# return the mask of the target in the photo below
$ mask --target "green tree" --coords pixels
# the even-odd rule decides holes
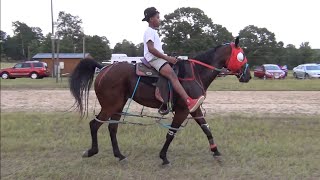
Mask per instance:
[[[320,49],[313,49],[313,53],[312,62],[314,62],[320,64]]]
[[[133,42],[127,41],[125,38],[121,43],[117,43],[114,48],[113,51],[113,53],[122,53],[127,54],[127,56],[133,57],[137,56],[137,52],[135,44],[131,43]]]
[[[16,60],[25,58],[24,57],[22,54],[21,47],[20,45],[19,47],[19,39],[16,37],[7,36],[7,38],[3,45],[3,50],[7,57],[8,58]]]
[[[169,53],[176,52],[179,54],[194,54],[212,47],[216,46],[225,42],[230,42],[233,38],[231,33],[225,28],[217,24],[213,24],[212,20],[200,9],[196,8],[184,7],[177,9],[172,13],[165,15],[163,20],[161,24],[160,33],[163,38],[164,46],[164,50]]]
[[[307,63],[311,63],[313,59],[312,56],[313,58],[313,52],[310,45],[309,46],[309,42],[305,42],[301,43],[299,50],[300,58],[301,58],[301,62],[302,64]]]
[[[295,47],[296,46],[292,44],[288,44],[285,49],[285,55],[286,61],[288,65],[288,68],[292,69],[294,67],[300,64],[301,64],[301,59],[299,54],[299,50]]]
[[[59,45],[59,52],[66,53],[74,53],[76,51],[76,47],[73,43],[73,39],[72,38],[68,36],[65,36],[60,40]]]
[[[4,49],[4,45],[6,41],[7,37],[7,33],[1,30],[0,31],[0,42],[1,48],[0,46],[1,50],[1,59],[6,57]]]
[[[18,21],[16,21],[12,23],[14,35],[13,39],[7,47],[13,48],[15,49],[10,50],[8,50],[12,52],[17,51],[18,54],[15,55],[11,54],[11,56],[15,56],[15,58],[23,58],[32,57],[28,53],[32,51],[36,52],[39,47],[40,43],[43,39],[43,37],[42,30],[38,27],[30,27],[26,24],[22,22]],[[14,42],[17,44],[12,44]],[[32,49],[30,51],[30,48],[34,48]]]
[[[140,43],[136,45],[137,55],[138,56],[139,56],[143,57],[144,55],[144,44],[142,43]]]
[[[111,58],[111,52],[109,44],[109,40],[105,37],[104,36],[100,37],[100,36],[95,35],[93,36],[86,36],[86,52],[89,52],[97,61],[107,60]]]
[[[271,32],[267,29],[265,28],[261,28],[251,25],[249,25],[242,29],[239,33],[241,45],[245,50],[245,52],[252,65],[260,65],[266,63],[275,63],[277,58],[277,56],[274,52],[282,48],[283,47],[283,43],[277,43],[275,36],[275,34]]]
[[[51,49],[52,43],[51,38],[52,34],[50,33],[48,33],[43,39],[39,48],[39,52],[44,53],[49,53],[53,50]]]
[[[63,12],[65,11],[60,11],[58,16],[57,23],[57,31],[59,36],[69,43],[70,40],[72,40],[72,47],[74,47],[80,52],[81,48],[82,50],[81,43],[83,42],[81,42],[84,35],[81,29],[82,21],[79,17],[80,16],[75,16],[69,13]]]

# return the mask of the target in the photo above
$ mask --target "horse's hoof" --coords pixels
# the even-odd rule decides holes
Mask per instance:
[[[172,166],[170,162],[163,162],[162,164],[162,168],[167,168]]]
[[[213,155],[214,159],[221,165],[223,165],[223,160],[221,155],[217,156]]]
[[[214,157],[222,156],[222,155],[219,151],[215,151],[213,154]]]
[[[98,153],[98,151],[94,151],[86,150],[88,151],[84,151],[82,155],[83,158],[87,158],[92,156]]]
[[[125,156],[123,159],[119,159],[120,164],[123,165],[128,164],[128,160]]]
[[[85,158],[89,157],[88,152],[89,151],[84,151],[82,157]]]

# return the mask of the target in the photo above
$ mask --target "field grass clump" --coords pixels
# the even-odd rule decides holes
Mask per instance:
[[[197,124],[191,120],[186,128],[179,132],[170,147],[167,156],[172,163],[172,168],[162,168],[158,154],[165,140],[167,130],[158,126],[142,127],[144,126],[120,125],[118,133],[119,146],[122,153],[128,157],[129,161],[127,165],[120,165],[113,155],[107,126],[103,124],[98,133],[100,153],[89,159],[81,159],[82,152],[91,146],[89,127],[89,120],[80,120],[76,114],[49,113],[10,113],[2,112],[1,117],[1,179],[34,179],[38,178],[45,179],[320,179],[320,166],[319,162],[320,156],[320,117],[292,115],[285,116],[259,115],[247,115],[229,114],[222,116],[216,116],[207,118],[217,143],[223,156],[223,163],[219,164],[213,159],[209,150],[207,139]],[[128,120],[150,123],[151,119],[136,119],[128,118]]]

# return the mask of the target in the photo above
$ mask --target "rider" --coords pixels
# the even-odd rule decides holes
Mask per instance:
[[[144,34],[144,57],[150,64],[153,67],[162,75],[170,80],[172,84],[174,89],[185,101],[187,105],[190,112],[193,112],[201,105],[205,98],[204,96],[200,96],[199,98],[195,99],[190,98],[180,83],[177,76],[173,70],[169,63],[175,64],[177,63],[177,59],[173,57],[168,56],[164,54],[159,36],[156,30],[160,25],[160,20],[159,13],[155,7],[150,7],[144,10],[144,17],[142,21],[148,21],[149,25]]]

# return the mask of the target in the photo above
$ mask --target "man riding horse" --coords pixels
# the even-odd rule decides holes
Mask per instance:
[[[155,69],[170,80],[177,94],[173,106],[174,116],[163,146],[159,155],[165,165],[170,163],[167,157],[167,151],[177,131],[188,116],[190,114],[201,128],[207,137],[210,149],[213,153],[213,156],[221,156],[210,129],[199,107],[204,99],[203,95],[221,71],[222,68],[227,68],[232,73],[237,76],[240,82],[248,82],[251,78],[250,72],[245,55],[239,44],[239,37],[233,42],[221,45],[207,51],[189,60],[177,62],[175,58],[164,55],[161,46],[160,41],[155,29],[159,26],[159,12],[154,8],[147,8],[144,14],[146,18],[142,19],[148,22],[149,26],[144,35],[144,56]],[[140,81],[141,77],[137,72],[137,68],[142,64],[117,63],[106,67],[90,59],[86,59],[81,61],[74,70],[70,78],[70,90],[82,115],[88,111],[88,100],[89,92],[93,82],[96,95],[101,107],[99,114],[89,122],[92,142],[91,148],[84,152],[83,157],[89,157],[93,156],[99,152],[97,132],[103,123],[109,123],[108,127],[110,134],[114,156],[121,161],[126,160],[126,156],[121,153],[118,144],[117,136],[118,124],[111,122],[119,121],[123,113],[123,109],[127,101],[131,97],[136,102],[146,107],[157,108],[161,108],[161,102],[156,98],[155,93],[156,87],[151,83]],[[178,76],[174,73],[168,62],[173,64],[177,63],[178,67],[182,67],[181,72],[179,69]],[[94,81],[95,68],[102,69]],[[150,77],[145,78],[150,80]]]
[[[173,70],[169,63],[176,64],[178,60],[176,58],[165,55],[162,46],[159,36],[156,30],[160,25],[160,20],[159,13],[156,8],[152,7],[145,9],[143,21],[147,21],[149,25],[144,34],[143,40],[144,42],[144,58],[148,61],[150,65],[154,68],[163,76],[169,79],[174,89],[180,96],[185,102],[190,112],[194,112],[204,101],[205,97],[202,95],[196,99],[191,99],[180,83],[176,74]]]

